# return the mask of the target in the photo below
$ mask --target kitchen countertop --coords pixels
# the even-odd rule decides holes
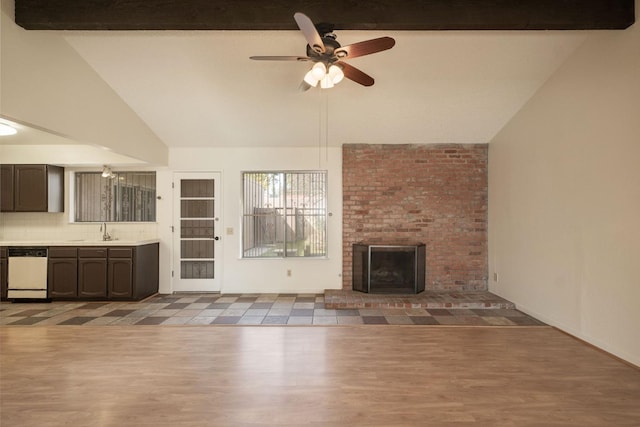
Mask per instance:
[[[40,247],[67,246],[88,246],[92,247],[119,246],[140,246],[148,244],[159,243],[159,239],[137,240],[110,240],[106,241],[98,240],[70,239],[68,240],[45,240],[23,241],[0,241],[0,246],[13,247],[23,247],[27,246]]]

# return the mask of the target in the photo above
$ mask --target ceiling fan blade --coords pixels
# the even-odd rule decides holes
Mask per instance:
[[[309,17],[302,13],[298,12],[294,14],[294,18],[298,26],[303,33],[307,41],[309,46],[315,51],[319,53],[324,53],[326,49],[322,40],[315,26]]]
[[[351,80],[364,86],[372,86],[374,83],[374,79],[370,76],[358,69],[344,62],[337,62],[342,68],[345,77]]]
[[[335,55],[339,58],[353,58],[371,54],[390,49],[395,45],[395,40],[390,37],[382,37],[378,38],[356,43],[339,48],[335,50]]]
[[[307,61],[311,59],[307,57],[295,56],[251,56],[250,59],[255,60],[259,60],[282,61]]]

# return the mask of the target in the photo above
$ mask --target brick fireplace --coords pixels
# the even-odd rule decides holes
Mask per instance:
[[[388,145],[346,144],[343,150],[343,289],[352,289],[352,244],[364,241],[379,245],[421,242],[426,243],[426,290],[459,291],[486,290],[488,273],[487,258],[487,182],[488,145],[483,144]]]
[[[416,294],[425,290],[425,244],[407,245],[369,245],[365,243],[358,243],[353,245],[352,258],[353,290],[369,293],[408,294]]]

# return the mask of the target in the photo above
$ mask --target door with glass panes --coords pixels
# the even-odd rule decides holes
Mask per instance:
[[[222,223],[220,219],[221,206],[220,187],[220,173],[175,173],[174,178],[174,235],[173,292],[219,292],[221,285],[220,281],[221,267],[220,261],[222,244],[219,229]]]

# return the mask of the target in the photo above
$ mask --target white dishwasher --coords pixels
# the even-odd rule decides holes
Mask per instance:
[[[48,249],[45,247],[8,247],[8,299],[47,299],[47,259]]]

